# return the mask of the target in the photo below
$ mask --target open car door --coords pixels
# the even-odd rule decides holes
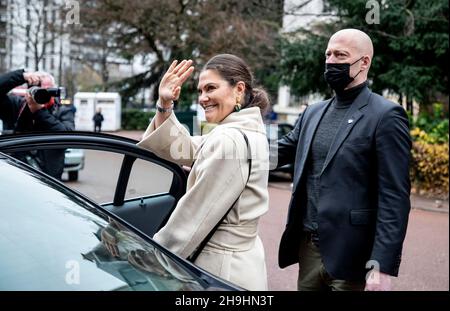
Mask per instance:
[[[151,238],[167,221],[178,201],[185,194],[186,184],[186,175],[180,166],[162,159],[158,157],[149,151],[136,146],[137,141],[131,139],[113,135],[87,132],[53,132],[51,133],[42,133],[0,136],[0,151],[21,159],[26,162],[34,160],[33,156],[43,151],[56,150],[74,150],[83,155],[83,168],[79,173],[75,182],[71,177],[61,182],[99,204]]]

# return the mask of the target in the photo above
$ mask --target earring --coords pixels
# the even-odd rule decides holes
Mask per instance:
[[[240,99],[239,96],[236,100],[236,104],[234,108],[235,112],[239,112],[241,109]]]

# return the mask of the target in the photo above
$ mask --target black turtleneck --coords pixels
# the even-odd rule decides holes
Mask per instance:
[[[349,89],[341,91],[342,92],[336,92],[335,102],[337,107],[348,106],[350,106],[363,89],[367,86],[367,81],[366,81],[362,83]]]
[[[307,199],[306,210],[303,221],[304,230],[309,231],[316,231],[318,226],[317,223],[317,213],[319,193],[319,177],[329,150],[332,143],[341,124],[345,118],[350,107],[356,98],[368,84],[365,82],[351,88],[337,93],[335,97],[320,121],[311,144],[310,151],[306,168],[306,194]]]

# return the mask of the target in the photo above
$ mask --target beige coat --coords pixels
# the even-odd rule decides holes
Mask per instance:
[[[259,218],[268,211],[268,188],[269,149],[264,127],[259,108],[254,107],[232,113],[213,129],[209,134],[201,136],[190,136],[188,131],[179,122],[173,113],[157,130],[153,120],[138,145],[151,151],[163,158],[181,165],[193,166],[187,181],[187,190],[185,195],[181,198],[166,225],[154,235],[155,240],[180,256],[186,258],[192,254],[201,242],[219,221],[242,192],[240,198],[196,260],[196,264],[209,272],[249,290],[267,290],[267,279],[264,250],[257,228]],[[243,130],[248,138],[252,153],[252,168],[250,179],[246,185],[248,173],[247,147],[243,136],[236,128]]]

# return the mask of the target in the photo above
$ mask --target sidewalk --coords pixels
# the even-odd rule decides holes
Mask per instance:
[[[449,213],[449,201],[447,200],[442,200],[429,198],[415,194],[411,194],[411,207],[414,209],[419,209],[429,211],[445,213]]]

